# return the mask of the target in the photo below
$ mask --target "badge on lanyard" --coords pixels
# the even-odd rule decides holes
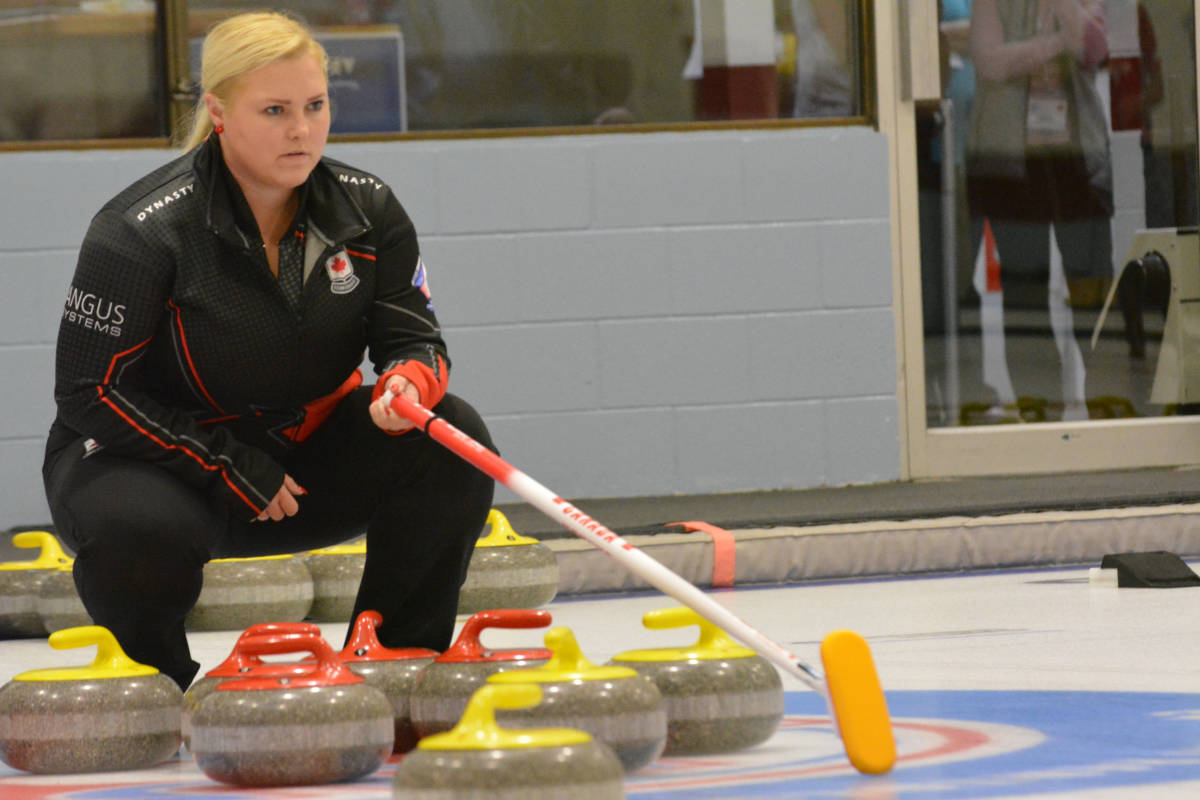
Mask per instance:
[[[1059,63],[1056,58],[1030,77],[1026,118],[1027,145],[1031,147],[1066,146],[1070,140],[1067,91]]]

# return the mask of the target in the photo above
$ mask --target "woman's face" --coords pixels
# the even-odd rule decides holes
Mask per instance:
[[[246,192],[292,189],[304,182],[322,155],[330,129],[330,114],[326,79],[315,57],[305,55],[276,61],[239,78],[228,102],[223,104],[210,94],[205,99],[214,124],[222,126],[221,143],[227,166]]]

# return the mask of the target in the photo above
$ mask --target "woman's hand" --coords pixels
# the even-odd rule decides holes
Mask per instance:
[[[280,521],[286,516],[293,516],[298,512],[299,508],[297,497],[307,494],[306,490],[299,486],[291,476],[285,474],[283,484],[263,512],[258,515],[255,521]]]
[[[1088,69],[1096,68],[1108,55],[1106,32],[1106,16],[1104,6],[1095,0],[1054,0],[1044,5],[1052,6],[1053,19],[1063,43],[1063,50],[1069,52]]]
[[[400,433],[413,427],[413,423],[395,412],[386,402],[386,394],[375,400],[369,407],[369,413],[372,420],[379,428],[389,433]],[[401,376],[392,375],[385,385],[385,390],[390,390],[393,394],[406,396],[415,403],[420,403],[420,397],[417,388],[408,379]]]

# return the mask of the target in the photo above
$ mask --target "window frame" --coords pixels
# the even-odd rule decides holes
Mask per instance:
[[[860,22],[858,36],[858,67],[855,76],[862,107],[861,115],[837,117],[642,123],[602,126],[595,125],[428,130],[424,131],[330,134],[329,142],[391,142],[417,140],[449,140],[546,137],[643,133],[865,126],[879,129],[879,102],[876,61],[875,11],[873,0],[853,0]],[[186,135],[185,126],[193,104],[188,45],[188,0],[156,0],[155,23],[155,46],[162,69],[163,96],[167,98],[166,114],[170,128],[169,136],[134,138],[52,140],[32,140],[0,142],[0,153],[25,151],[162,149],[171,147]]]

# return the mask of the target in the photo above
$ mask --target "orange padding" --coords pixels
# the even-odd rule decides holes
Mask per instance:
[[[713,554],[713,570],[711,586],[715,588],[725,588],[734,586],[736,559],[736,542],[734,536],[728,531],[703,521],[670,522],[668,525],[682,526],[689,532],[702,532],[708,534],[712,539],[714,547]]]

